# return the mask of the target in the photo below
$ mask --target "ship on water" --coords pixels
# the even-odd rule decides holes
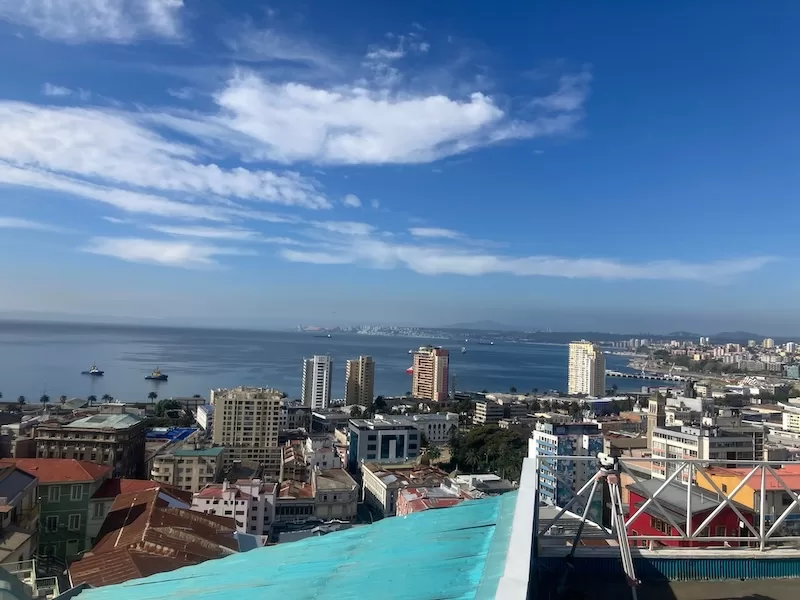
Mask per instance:
[[[145,380],[168,381],[168,375],[161,372],[158,367],[149,375],[145,376]]]
[[[83,371],[80,373],[84,375],[95,376],[102,376],[104,375],[104,371],[99,369],[94,363],[91,368],[88,370]]]

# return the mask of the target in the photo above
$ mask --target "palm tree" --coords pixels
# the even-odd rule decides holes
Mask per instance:
[[[66,395],[62,395],[59,397],[59,401],[62,406],[66,403],[67,399],[67,397]]]
[[[97,397],[95,395],[91,395],[87,397],[87,402],[88,402],[90,406],[96,402],[97,401]]]
[[[26,401],[24,396],[20,395],[17,400],[17,402],[21,410],[23,406],[24,406]]]
[[[148,394],[148,398],[151,402],[152,404],[156,400],[158,396],[156,392],[152,391]]]
[[[203,397],[199,394],[194,394],[192,397],[198,399]]]
[[[47,394],[43,394],[40,398],[40,402],[44,405],[46,405],[50,400],[49,396]]]
[[[113,398],[112,396],[108,394],[104,394],[101,399],[102,399],[103,402],[110,402]]]

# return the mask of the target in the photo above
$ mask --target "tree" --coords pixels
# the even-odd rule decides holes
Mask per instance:
[[[157,402],[155,409],[155,415],[158,417],[164,417],[177,418],[175,417],[171,417],[170,412],[174,413],[177,411],[183,411],[184,407],[180,402],[170,399],[164,399]],[[176,417],[180,419],[180,416]]]
[[[102,399],[103,402],[110,402],[113,398],[112,396],[108,394],[104,394],[101,399]]]
[[[87,399],[88,402],[90,406],[97,402],[97,397],[94,395],[89,395]]]
[[[509,389],[509,391],[511,394],[515,394],[517,393],[517,389],[515,386],[511,386]]]
[[[62,406],[65,404],[67,400],[67,396],[65,395],[61,395],[59,398],[60,405]]]
[[[151,403],[155,402],[158,396],[156,392],[152,391],[147,396]]]
[[[198,399],[203,397],[199,394],[194,394],[192,397]]]
[[[363,412],[360,406],[353,406],[350,410],[350,417],[353,418],[361,418],[363,413]]]
[[[532,390],[532,392],[534,395],[538,394],[539,391],[538,388],[534,387]]]
[[[374,403],[375,412],[380,413],[384,413],[387,407],[387,404],[383,396],[380,395],[375,398]]]
[[[20,395],[17,399],[17,404],[19,405],[20,411],[26,402],[26,400],[24,396]]]
[[[430,446],[427,450],[427,455],[431,461],[437,461],[441,456],[441,449],[436,446]]]
[[[43,394],[40,398],[40,402],[44,405],[46,405],[50,400],[49,396],[47,394]]]

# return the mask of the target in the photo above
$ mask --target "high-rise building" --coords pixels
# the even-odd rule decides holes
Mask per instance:
[[[772,349],[775,347],[775,343],[773,339],[771,338],[767,338],[763,340],[762,347],[765,349]]]
[[[360,405],[364,406],[372,402],[374,395],[374,383],[375,363],[371,356],[360,356],[358,359],[348,360],[346,364],[346,375],[345,396],[347,405]]]
[[[331,387],[333,360],[330,356],[324,355],[316,355],[312,358],[304,359],[303,369],[302,397],[304,405],[309,406],[315,410],[326,408],[329,406],[331,397]]]
[[[440,347],[422,346],[414,354],[412,388],[412,395],[417,398],[423,398],[438,401],[445,401],[448,397],[449,363],[449,351]]]
[[[225,446],[227,450],[224,456],[225,464],[229,465],[236,461],[252,461],[264,466],[266,475],[279,475],[282,455],[278,442],[280,415],[280,405],[284,394],[277,389],[263,388],[236,387],[238,388],[211,390],[210,401],[214,406],[213,441],[215,445]]]
[[[569,369],[568,394],[585,394],[589,396],[602,396],[605,392],[605,361],[603,353],[599,345],[585,340],[569,343]]]

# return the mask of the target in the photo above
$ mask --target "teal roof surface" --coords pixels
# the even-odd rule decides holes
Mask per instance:
[[[116,585],[84,590],[77,595],[78,600],[151,600],[226,599],[236,598],[290,600],[336,599],[449,600],[487,600],[493,598],[504,569],[517,493],[513,492],[498,497],[464,502],[452,508],[430,510],[404,517],[391,517],[369,525],[251,551]]]

